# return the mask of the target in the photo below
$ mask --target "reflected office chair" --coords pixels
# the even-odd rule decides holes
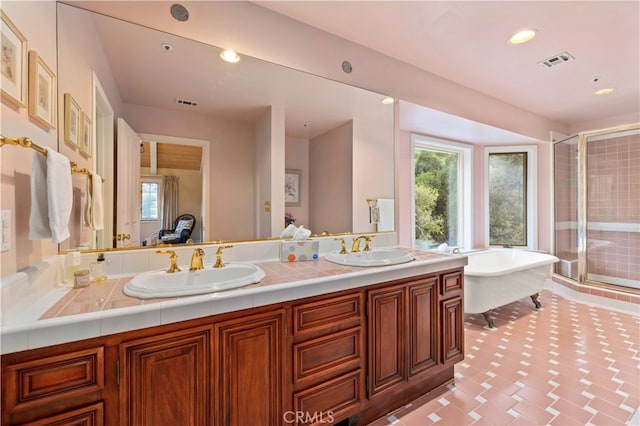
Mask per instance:
[[[181,214],[174,222],[174,229],[161,229],[159,232],[159,238],[161,243],[168,244],[177,244],[186,243],[191,236],[193,229],[195,228],[196,220],[194,216],[190,214]]]

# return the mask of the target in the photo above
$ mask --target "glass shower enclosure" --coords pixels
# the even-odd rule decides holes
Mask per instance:
[[[561,260],[555,264],[555,273],[582,284],[609,288],[636,293],[640,290],[640,123],[581,133],[554,143],[555,254]]]

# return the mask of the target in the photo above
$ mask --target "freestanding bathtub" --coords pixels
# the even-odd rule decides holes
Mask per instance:
[[[550,271],[550,265],[560,260],[555,256],[538,252],[515,249],[490,249],[468,253],[468,263],[464,271],[464,313],[482,313],[486,319],[488,328],[495,328],[493,321],[489,315],[491,310],[500,306],[511,303],[524,297],[530,296],[537,310],[541,307],[538,297],[539,292],[543,289],[545,281]]]

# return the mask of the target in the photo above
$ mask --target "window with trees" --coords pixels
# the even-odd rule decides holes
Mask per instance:
[[[413,168],[414,186],[414,245],[419,248],[434,248],[445,242],[450,246],[466,247],[470,244],[471,220],[470,208],[471,176],[471,146],[414,135],[412,139],[414,156]]]
[[[536,146],[522,146],[520,147],[492,147],[486,149],[486,190],[487,222],[486,226],[487,238],[490,245],[535,248],[535,206]]]

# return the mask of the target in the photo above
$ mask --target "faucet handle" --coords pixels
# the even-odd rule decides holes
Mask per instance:
[[[220,268],[225,266],[225,265],[222,260],[222,253],[223,249],[229,248],[233,248],[233,245],[227,245],[223,246],[219,246],[217,249],[216,254],[216,261],[213,267],[216,268]]]
[[[364,251],[371,251],[371,249],[369,245],[371,243],[371,239],[375,237],[374,235],[368,235],[370,236],[365,236],[365,246],[363,250]]]
[[[156,254],[169,254],[170,256],[170,261],[171,263],[169,268],[166,273],[172,273],[179,272],[182,270],[178,267],[177,262],[177,257],[176,253],[172,250],[158,250],[157,249]]]
[[[341,249],[339,253],[340,254],[348,254],[348,252],[346,249],[346,243],[344,239],[345,238],[334,238],[334,240],[342,242],[341,243]]]

